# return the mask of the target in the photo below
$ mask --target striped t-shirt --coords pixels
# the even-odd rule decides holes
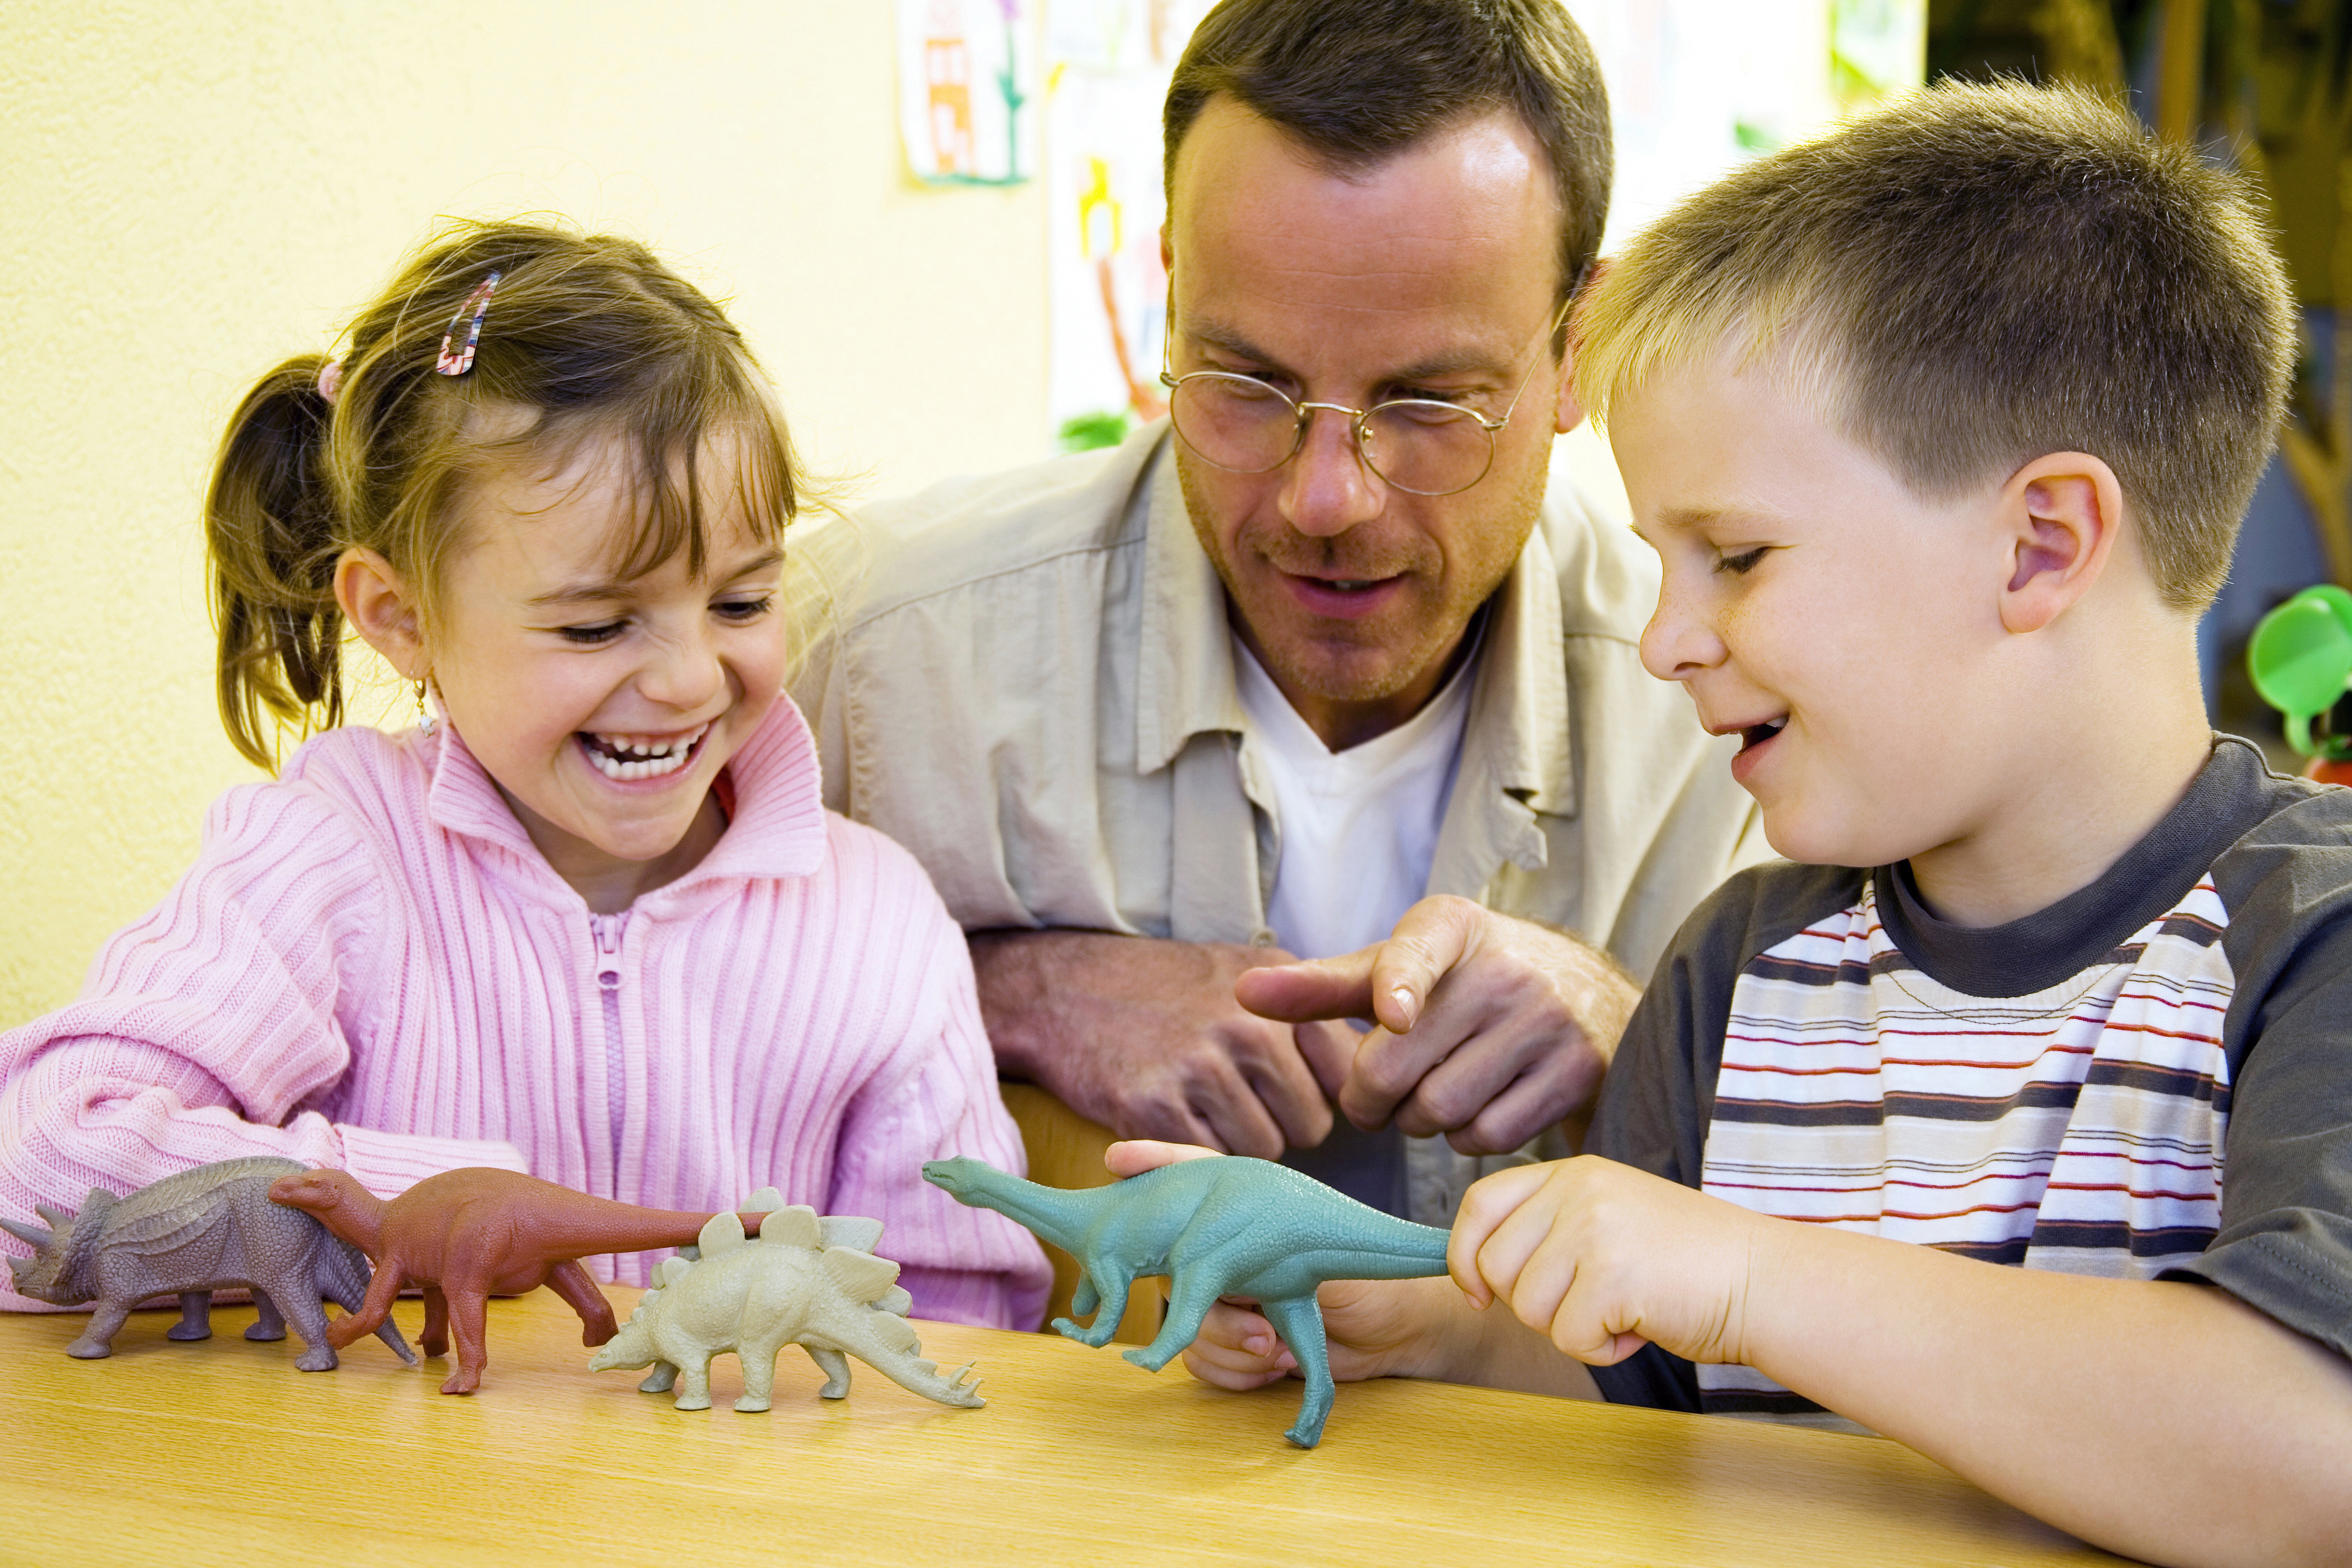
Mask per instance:
[[[2284,1323],[2352,1355],[2352,792],[2276,777],[2246,743],[2223,737],[2181,804],[2100,879],[2041,912],[1992,931],[1949,926],[1922,906],[1906,871],[1769,865],[1734,879],[1695,914],[1667,954],[1618,1055],[1594,1129],[1594,1149],[1763,1214],[1925,1244],[1992,1263],[2128,1279],[2199,1278],[2221,1286]],[[1747,1367],[1682,1364],[1654,1350],[1599,1376],[1610,1397],[1732,1413],[1812,1417],[1818,1407]]]

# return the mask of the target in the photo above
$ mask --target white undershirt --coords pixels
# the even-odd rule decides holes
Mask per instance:
[[[1423,896],[1465,732],[1477,650],[1474,646],[1433,699],[1402,725],[1338,753],[1329,751],[1237,637],[1234,644],[1238,695],[1245,715],[1246,733],[1270,790],[1279,847],[1266,920],[1279,945],[1300,957],[1337,956],[1386,939],[1407,909]]]

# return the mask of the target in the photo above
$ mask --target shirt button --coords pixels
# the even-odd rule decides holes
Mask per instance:
[[[1277,945],[1276,934],[1271,929],[1261,927],[1253,932],[1249,940],[1249,944],[1255,947],[1272,947]]]

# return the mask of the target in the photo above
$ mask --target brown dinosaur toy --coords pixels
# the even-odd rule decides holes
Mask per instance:
[[[279,1177],[268,1190],[271,1201],[307,1212],[373,1260],[374,1270],[360,1310],[328,1325],[328,1342],[338,1350],[378,1328],[404,1284],[423,1286],[426,1315],[419,1344],[427,1356],[444,1355],[454,1334],[458,1365],[442,1385],[443,1394],[474,1393],[486,1368],[485,1307],[489,1295],[519,1295],[544,1284],[573,1308],[583,1322],[583,1344],[600,1347],[618,1331],[613,1311],[578,1257],[692,1245],[711,1215],[644,1208],[585,1194],[536,1178],[496,1168],[473,1166],[430,1176],[388,1202],[371,1194],[345,1171],[321,1168]],[[761,1215],[743,1215],[747,1233],[756,1231]]]

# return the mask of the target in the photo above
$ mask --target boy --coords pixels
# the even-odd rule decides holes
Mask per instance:
[[[1685,684],[1709,729],[1744,737],[1733,767],[1788,861],[1739,875],[1695,913],[1661,964],[1613,1063],[1585,1159],[1506,1171],[1472,1188],[1453,1231],[1454,1279],[1328,1289],[1335,1373],[1430,1375],[1702,1410],[1853,1421],[1915,1447],[2021,1506],[2105,1546],[2168,1561],[2345,1561],[2352,1538],[2352,792],[2282,779],[2205,721],[2193,635],[2276,431],[2294,352],[2290,298],[2246,187],[2084,93],[2011,86],[1941,88],[1743,170],[1668,215],[1591,289],[1580,319],[1578,392],[1607,426],[1664,584],[1642,650],[1652,674]],[[1424,904],[1421,936],[1327,964],[1253,973],[1243,1000],[1278,1016],[1341,1005],[1408,1029],[1452,958],[1482,939],[1477,910]],[[1231,1306],[1213,1313],[1187,1361],[1207,1381],[1255,1387],[1289,1364],[1260,1318]],[[1122,1170],[1163,1157],[1129,1145]]]

